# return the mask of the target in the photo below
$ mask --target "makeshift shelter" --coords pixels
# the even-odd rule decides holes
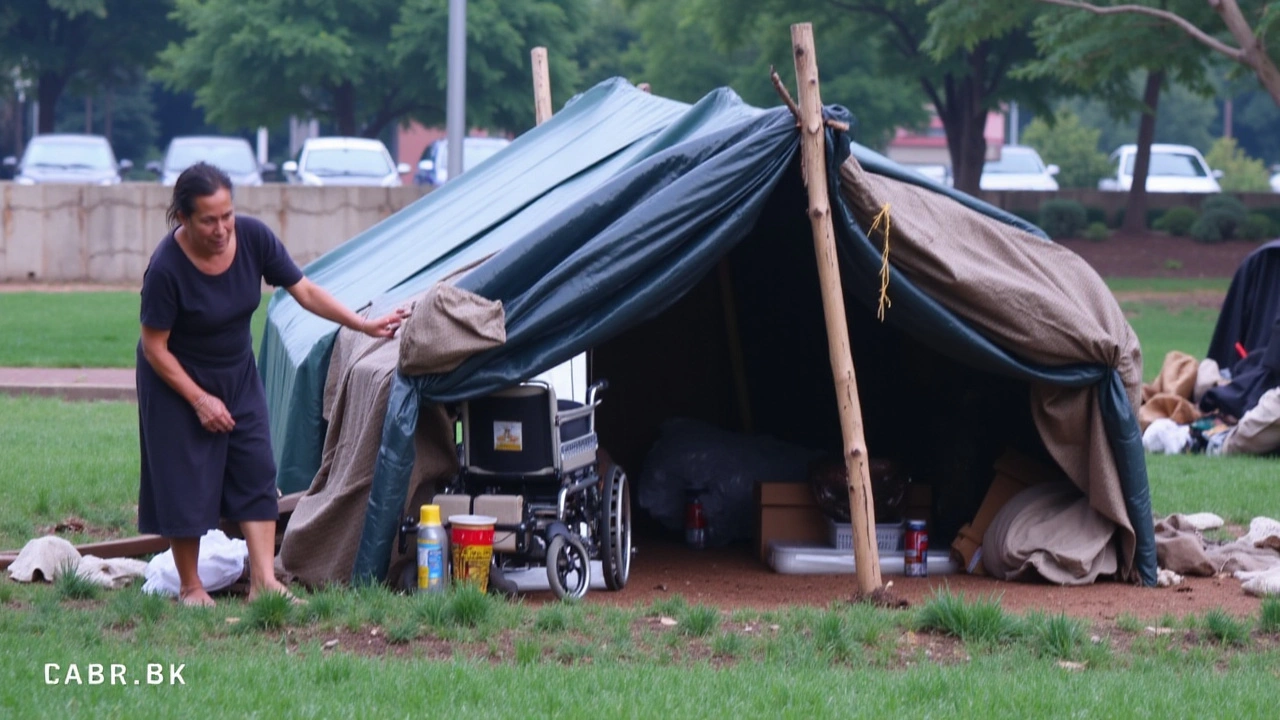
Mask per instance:
[[[613,459],[636,472],[661,420],[678,415],[775,436],[813,448],[839,448],[840,438],[799,159],[796,120],[786,108],[754,109],[723,89],[690,106],[651,95],[617,79],[597,85],[489,161],[308,265],[306,273],[348,305],[378,313],[417,297],[447,276],[461,289],[503,303],[506,342],[471,356],[450,372],[409,377],[396,372],[396,340],[365,343],[302,311],[282,292],[273,297],[260,362],[268,393],[282,489],[316,494],[316,518],[345,502],[345,523],[330,517],[325,527],[345,529],[323,551],[347,555],[327,569],[351,568],[352,579],[385,578],[391,569],[396,526],[436,473],[448,473],[452,438],[433,407],[506,387],[592,349],[592,374],[612,382],[596,426]],[[828,130],[828,178],[868,445],[873,456],[911,458],[918,478],[933,485],[942,540],[978,508],[998,454],[1010,446],[1052,460],[1088,497],[1090,507],[1115,524],[1122,576],[1154,585],[1156,560],[1144,459],[1134,415],[1142,373],[1137,341],[1106,286],[1081,259],[1013,216],[915,174]],[[872,215],[888,210],[890,247],[879,230],[867,237]],[[877,320],[884,258],[891,266],[884,320]]]

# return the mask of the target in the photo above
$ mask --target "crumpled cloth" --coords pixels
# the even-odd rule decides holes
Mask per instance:
[[[1233,575],[1242,582],[1242,589],[1247,593],[1257,596],[1280,596],[1280,566],[1266,570],[1254,571],[1238,571]]]
[[[1037,575],[1051,582],[1063,585],[1081,585],[1093,583],[1098,576],[1115,574],[1118,568],[1117,554],[1114,541],[1115,524],[1090,507],[1088,499],[1076,486],[1068,482],[1043,482],[1026,488],[1009,500],[995,515],[983,538],[983,564],[988,573],[997,578],[1007,580],[1025,579]]]
[[[1198,529],[1184,515],[1174,514],[1155,523],[1157,558],[1159,567],[1187,575],[1210,576],[1220,573],[1257,572],[1280,568],[1280,522],[1266,517],[1254,518],[1250,524],[1250,532],[1238,539],[1228,543],[1207,545]]]
[[[207,591],[213,592],[230,586],[243,575],[248,555],[247,544],[243,539],[232,539],[220,530],[214,528],[201,538],[198,559],[198,576]],[[145,567],[146,581],[142,588],[143,593],[178,596],[181,585],[171,549],[155,556]]]
[[[1155,454],[1179,454],[1185,451],[1191,443],[1191,434],[1189,425],[1181,425],[1169,418],[1160,418],[1151,422],[1142,435],[1143,448],[1148,452]]]
[[[146,562],[128,558],[105,559],[90,555],[83,556],[70,542],[58,536],[50,535],[29,540],[8,568],[9,577],[18,582],[52,581],[72,568],[77,575],[97,585],[111,589],[118,589],[128,584],[135,578],[142,577],[146,566]]]
[[[1199,364],[1190,354],[1174,350],[1167,353],[1158,376],[1152,382],[1142,386],[1142,404],[1138,412],[1139,428],[1145,433],[1151,424],[1162,418],[1168,418],[1181,425],[1186,425],[1199,418],[1201,413],[1191,400],[1197,385],[1199,374]]]

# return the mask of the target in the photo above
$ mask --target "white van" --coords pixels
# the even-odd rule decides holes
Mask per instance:
[[[1223,172],[1216,170],[1211,170],[1201,153],[1193,146],[1172,144],[1153,144],[1146,188],[1150,192],[1220,193],[1221,189],[1217,181]],[[1133,144],[1126,144],[1114,151],[1110,157],[1112,173],[1098,182],[1098,189],[1106,191],[1129,191],[1132,185],[1133,171],[1136,160],[1137,146]]]

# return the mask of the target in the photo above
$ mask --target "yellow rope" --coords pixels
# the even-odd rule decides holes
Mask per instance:
[[[886,309],[892,305],[887,293],[890,276],[890,265],[889,261],[890,245],[890,204],[886,202],[875,218],[868,232],[868,240],[875,231],[883,223],[883,236],[884,240],[882,256],[882,266],[880,272],[880,278],[881,282],[877,318],[883,322]]]

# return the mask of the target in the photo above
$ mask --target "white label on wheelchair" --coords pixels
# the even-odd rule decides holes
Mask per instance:
[[[522,422],[494,421],[494,450],[499,451],[506,451],[521,452],[523,448],[522,437]]]

